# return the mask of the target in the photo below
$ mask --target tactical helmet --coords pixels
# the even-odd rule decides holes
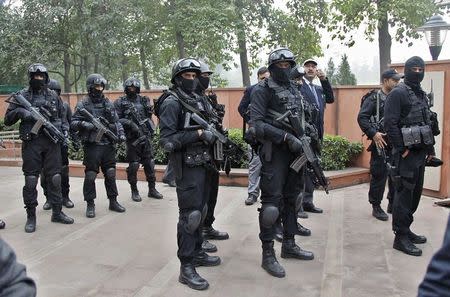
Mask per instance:
[[[140,93],[140,89],[141,83],[139,79],[134,77],[130,77],[132,78],[128,78],[123,84],[124,92],[126,92],[127,88],[133,86],[136,88],[136,93]]]
[[[55,91],[59,94],[61,93],[61,87],[58,81],[54,79],[50,79],[49,83],[48,84],[48,88]]]
[[[213,71],[210,70],[209,65],[204,62],[200,61],[199,60],[200,64],[200,70],[202,74],[204,73],[213,74]]]
[[[40,63],[32,63],[28,68],[28,76],[30,81],[32,79],[34,74],[36,73],[40,73],[44,74],[45,78],[45,83],[48,84],[49,82],[49,77],[47,68],[42,64]]]
[[[174,85],[175,83],[175,77],[181,73],[190,71],[195,72],[199,75],[201,74],[200,65],[199,61],[195,59],[191,58],[184,58],[184,59],[177,60],[173,66],[172,71],[171,81]]]
[[[95,85],[102,85],[104,89],[107,83],[106,79],[102,76],[102,75],[94,73],[89,75],[86,80],[86,87],[88,91],[93,88],[94,88]]]
[[[293,80],[301,78],[305,75],[305,71],[303,67],[298,65],[297,65],[293,68],[292,69],[290,75],[290,79]]]
[[[273,50],[269,55],[268,61],[268,65],[269,69],[273,64],[285,61],[290,63],[292,67],[296,66],[295,57],[293,53],[287,48],[280,48]]]

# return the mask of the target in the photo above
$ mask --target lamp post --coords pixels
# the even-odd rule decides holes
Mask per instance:
[[[425,33],[426,39],[429,46],[430,52],[433,60],[437,60],[442,48],[442,44],[444,43],[446,36],[447,32],[450,28],[450,24],[449,24],[439,15],[434,15],[422,26],[416,29],[417,31]]]

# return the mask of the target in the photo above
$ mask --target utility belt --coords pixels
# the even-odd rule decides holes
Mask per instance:
[[[187,146],[185,150],[183,152],[183,161],[187,166],[188,167],[193,167],[202,166],[207,164],[211,164],[211,163],[213,159],[209,150],[209,147],[207,146],[202,142],[197,142]]]
[[[416,126],[405,127],[401,128],[401,130],[404,146],[410,148],[408,149],[415,148],[420,148],[425,146],[434,145],[434,138],[432,130],[430,125],[414,125]]]

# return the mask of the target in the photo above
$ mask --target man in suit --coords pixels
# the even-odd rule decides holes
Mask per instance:
[[[260,180],[261,162],[258,155],[252,149],[250,145],[248,147],[249,170],[248,177],[248,197],[245,201],[245,205],[252,205],[256,202],[260,192],[259,183]],[[239,105],[238,110],[244,121],[244,125],[249,122],[250,118],[249,107],[250,103],[250,95],[255,85],[251,85],[244,90],[244,95]],[[258,69],[257,74],[258,82],[261,81],[270,76],[270,73],[267,67],[264,66]]]
[[[305,68],[304,82],[301,87],[301,92],[304,98],[310,102],[316,109],[318,113],[316,120],[315,126],[318,132],[319,137],[319,141],[322,141],[324,130],[324,113],[326,105],[334,102],[334,94],[331,85],[323,71],[317,68],[318,63],[313,59],[307,59],[303,64],[304,70]],[[322,209],[316,207],[313,202],[314,185],[312,180],[312,176],[310,173],[305,175],[305,189],[303,195],[303,201],[302,203],[304,211],[315,213],[323,213]],[[313,84],[313,81],[316,77],[320,80],[321,86]]]

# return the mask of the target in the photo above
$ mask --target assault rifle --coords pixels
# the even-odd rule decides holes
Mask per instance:
[[[96,129],[97,133],[95,137],[95,142],[100,142],[100,141],[104,134],[104,136],[113,143],[117,143],[119,139],[118,139],[117,135],[108,128],[109,123],[105,118],[101,117],[97,118],[92,115],[89,111],[84,108],[83,108],[79,110],[80,114],[86,118],[88,122],[92,123]]]
[[[127,111],[125,114],[129,117],[132,122],[138,126],[139,130],[139,136],[131,145],[136,146],[140,143],[147,141],[151,144],[151,140],[150,140],[153,136],[155,132],[156,128],[153,122],[148,118],[142,119],[137,109],[131,102],[126,105]]]
[[[317,179],[319,185],[324,189],[327,194],[329,193],[328,187],[329,183],[328,179],[325,176],[320,164],[320,160],[311,148],[310,139],[305,133],[298,113],[298,108],[293,104],[286,103],[286,107],[287,111],[279,117],[274,120],[282,124],[287,119],[290,125],[291,129],[294,133],[294,136],[300,140],[303,152],[303,154],[299,156],[291,163],[290,168],[297,172],[308,162],[314,174]]]
[[[31,113],[32,118],[36,121],[34,125],[31,130],[31,134],[37,135],[41,129],[44,133],[52,142],[57,143],[65,143],[66,139],[63,133],[51,123],[48,119],[51,115],[48,111],[43,108],[39,108],[32,106],[30,102],[24,97],[19,93],[15,93],[5,101],[19,106],[25,109]],[[13,99],[12,101],[9,99]]]

